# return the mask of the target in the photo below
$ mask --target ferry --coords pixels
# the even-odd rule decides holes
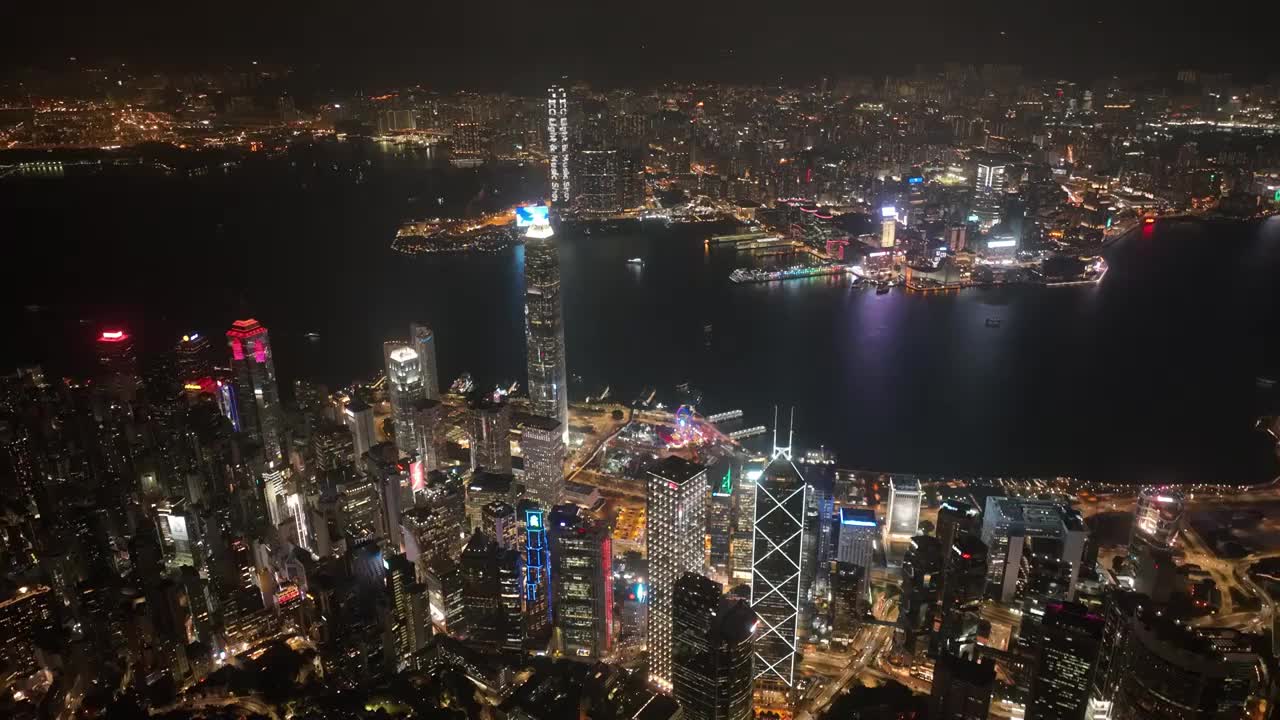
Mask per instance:
[[[741,284],[746,283],[765,282],[831,275],[842,275],[852,272],[849,268],[843,265],[797,265],[781,269],[771,271],[749,268],[739,268],[734,270],[729,277],[732,282]]]
[[[626,260],[626,264],[636,266],[643,267],[645,263],[643,259],[638,257],[631,258]]]
[[[889,283],[885,282],[881,282],[876,285],[876,294],[886,294],[890,291],[890,287]]]
[[[319,340],[321,336],[319,333],[313,331],[311,332],[305,333],[304,337],[310,341],[314,342]]]

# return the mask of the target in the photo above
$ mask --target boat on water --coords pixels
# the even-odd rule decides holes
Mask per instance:
[[[1001,320],[994,318],[987,318],[985,322],[987,328],[999,328],[1001,325]]]
[[[318,332],[313,331],[305,333],[304,337],[309,340],[314,342],[319,340],[321,336]]]
[[[729,279],[735,283],[769,282],[783,280],[832,275],[843,275],[852,272],[846,265],[796,265],[772,271],[755,268],[738,268],[731,272]]]
[[[645,263],[642,258],[637,257],[626,260],[626,264],[634,266],[643,267]]]
[[[881,282],[876,285],[876,294],[887,294],[890,289],[889,283],[885,282]]]

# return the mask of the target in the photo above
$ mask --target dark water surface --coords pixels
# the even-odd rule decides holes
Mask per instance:
[[[726,275],[745,259],[704,249],[711,228],[649,226],[611,232],[565,229],[560,236],[569,371],[583,377],[575,396],[609,385],[623,401],[652,386],[666,399],[678,383],[689,382],[704,393],[703,412],[742,408],[750,425],[768,423],[774,403],[797,408],[797,444],[835,448],[843,465],[888,470],[967,474],[1069,474],[1133,482],[1266,480],[1274,473],[1267,450],[1250,428],[1263,406],[1255,378],[1275,373],[1280,349],[1280,219],[1257,225],[1170,224],[1129,238],[1111,250],[1111,271],[1098,287],[989,289],[930,296],[852,290],[844,280],[814,279],[762,285],[733,285]],[[270,328],[282,381],[304,376],[336,385],[376,372],[383,338],[406,334],[409,321],[424,318],[437,329],[440,373],[447,382],[466,369],[485,382],[524,378],[522,249],[492,255],[405,257],[388,249],[397,223],[432,206],[458,213],[467,202],[516,200],[536,182],[536,172],[452,171],[357,157],[325,166],[326,156],[299,155],[292,160],[203,179],[112,177],[0,183],[0,220],[14,272],[4,309],[9,332],[0,363],[41,362],[52,372],[78,372],[90,361],[89,339],[102,322],[126,322],[150,347],[162,346],[191,329],[219,335],[234,317],[253,315]],[[643,270],[625,264],[631,256],[645,259]]]

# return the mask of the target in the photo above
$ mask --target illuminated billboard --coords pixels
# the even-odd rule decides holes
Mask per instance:
[[[549,208],[545,205],[531,205],[516,208],[516,227],[527,227],[540,222],[549,222]]]
[[[892,206],[881,207],[881,212],[882,218],[895,218],[897,214],[896,212],[896,208]]]
[[[908,177],[907,182],[911,185],[916,185],[924,183],[924,178],[920,176],[911,176],[913,177]]]
[[[987,243],[987,247],[991,249],[1009,248],[1017,246],[1017,241],[1012,239],[1003,239],[1001,240],[992,240]]]

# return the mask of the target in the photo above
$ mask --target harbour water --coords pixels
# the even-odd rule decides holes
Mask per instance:
[[[774,405],[795,406],[797,445],[834,448],[844,466],[922,473],[1075,475],[1123,482],[1270,480],[1274,459],[1251,427],[1263,404],[1256,377],[1274,372],[1280,358],[1280,219],[1257,226],[1187,224],[1157,228],[1113,247],[1108,274],[1101,285],[1060,288],[1008,287],[923,295],[852,288],[848,277],[821,277],[760,284],[731,284],[727,275],[744,261],[739,254],[706,248],[705,238],[728,227],[644,225],[610,231],[567,229],[559,234],[568,362],[574,399],[609,385],[615,398],[629,400],[648,387],[670,403],[682,382],[701,392],[704,413],[742,408],[746,426],[768,422]],[[407,171],[374,165],[362,169],[363,178],[283,169],[196,181],[138,178],[8,183],[0,196],[6,230],[33,255],[23,282],[7,290],[5,366],[41,360],[54,373],[83,371],[92,360],[87,339],[104,322],[126,322],[153,348],[191,330],[218,334],[233,318],[252,314],[270,328],[282,380],[304,377],[338,385],[376,372],[383,342],[420,318],[435,327],[444,383],[466,370],[483,383],[524,379],[522,247],[487,255],[404,255],[389,248],[395,229],[425,197],[454,212],[477,197],[516,199],[528,177],[499,178],[483,170]],[[92,260],[94,273],[73,270]]]

